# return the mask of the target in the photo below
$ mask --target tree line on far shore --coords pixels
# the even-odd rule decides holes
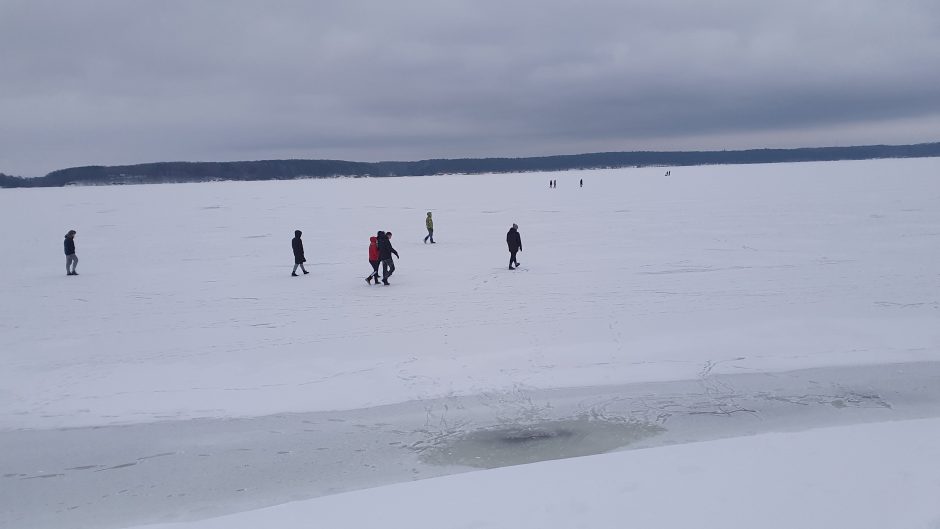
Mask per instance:
[[[0,187],[59,187],[69,185],[102,185],[298,179],[304,178],[421,176],[441,174],[466,174],[503,173],[655,166],[684,166],[726,164],[744,164],[929,157],[940,156],[940,142],[910,145],[887,145],[722,151],[659,151],[616,152],[519,158],[488,158],[436,159],[408,162],[358,162],[335,160],[278,160],[219,162],[162,162],[117,166],[93,166],[75,167],[54,171],[42,177],[28,178],[0,174]]]

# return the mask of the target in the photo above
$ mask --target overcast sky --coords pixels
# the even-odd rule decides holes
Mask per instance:
[[[107,165],[177,160],[204,161],[304,158],[368,161],[491,156],[523,156],[611,151],[816,146],[940,141],[940,3],[936,0],[374,0],[205,0],[0,0],[0,172],[31,177],[74,165]]]

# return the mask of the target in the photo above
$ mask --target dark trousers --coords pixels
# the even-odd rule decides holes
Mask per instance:
[[[383,280],[387,280],[392,274],[395,270],[395,266],[393,261],[391,257],[382,261],[383,273]]]
[[[378,271],[379,267],[381,261],[377,260],[370,260],[369,262],[373,269],[373,273],[366,277],[369,278],[374,278],[377,283],[379,279],[379,275]]]
[[[430,239],[430,242],[434,243],[433,238],[433,228],[429,229],[428,230],[428,234],[424,239],[425,243],[426,242]]]
[[[515,263],[518,267],[518,262],[516,258],[516,253],[517,255],[518,250],[510,250],[510,257],[509,266],[511,266]]]

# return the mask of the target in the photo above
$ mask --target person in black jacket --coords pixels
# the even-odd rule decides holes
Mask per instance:
[[[303,264],[306,260],[305,258],[303,244],[301,238],[302,232],[299,230],[295,230],[295,236],[292,240],[292,246],[295,262],[291,276],[297,277],[296,271],[299,265],[304,275],[309,273],[305,268]]]
[[[75,269],[77,266],[78,260],[75,249],[74,236],[78,233],[74,230],[70,230],[65,236],[64,245],[64,252],[66,256],[66,265],[67,275],[71,276],[74,275],[78,275]]]
[[[510,254],[509,270],[514,270],[513,263],[517,268],[520,263],[516,260],[516,253],[522,251],[522,246],[520,234],[518,232],[518,226],[514,223],[507,233],[506,240]]]
[[[377,236],[377,244],[379,252],[379,258],[382,263],[383,269],[383,276],[382,281],[384,285],[389,285],[388,278],[395,272],[395,266],[392,257],[393,253],[397,257],[399,257],[398,253],[392,246],[390,242],[391,232],[378,231]]]

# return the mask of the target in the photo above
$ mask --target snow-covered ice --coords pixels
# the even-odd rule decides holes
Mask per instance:
[[[381,516],[385,527],[620,527],[620,514],[649,528],[689,522],[728,527],[887,527],[940,527],[940,508],[923,499],[939,497],[936,443],[940,413],[940,187],[938,158],[849,162],[673,168],[669,178],[658,168],[555,173],[3,190],[0,194],[4,252],[0,253],[0,446],[0,527],[129,527],[147,523],[192,520],[195,527],[299,526],[302,518],[333,526],[376,527],[370,516]],[[390,287],[366,285],[368,236],[389,229],[401,257]],[[293,229],[303,229],[309,276],[290,278]],[[506,230],[515,221],[523,237],[522,269],[507,271]],[[62,235],[76,228],[79,277],[65,277]],[[423,244],[425,211],[434,211],[436,245]],[[474,497],[476,507],[444,508],[460,497]],[[418,509],[428,516],[406,521]]]

